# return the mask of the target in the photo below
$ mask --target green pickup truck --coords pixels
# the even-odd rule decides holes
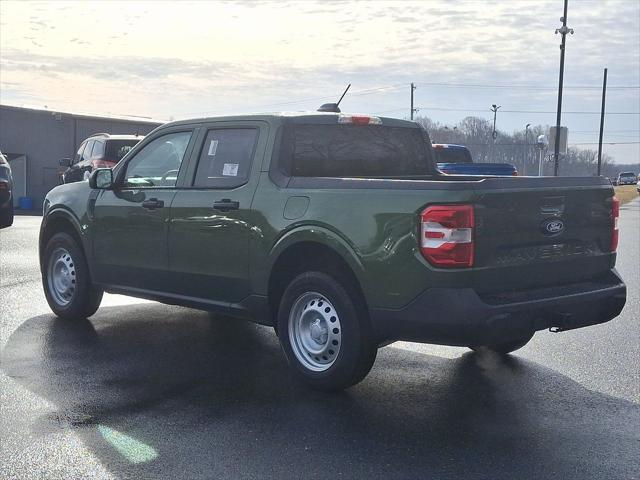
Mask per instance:
[[[112,169],[96,169],[88,181],[58,186],[46,195],[40,238],[40,262],[45,295],[54,313],[65,319],[87,318],[97,311],[104,291],[216,312],[273,326],[293,371],[315,388],[330,390],[346,388],[362,380],[372,367],[378,347],[401,340],[490,349],[503,355],[524,346],[538,330],[559,331],[607,322],[619,314],[626,300],[626,287],[614,268],[616,256],[618,204],[609,181],[603,177],[565,178],[452,176],[438,171],[428,133],[412,121],[335,112],[209,118],[169,123],[156,129],[135,147]]]

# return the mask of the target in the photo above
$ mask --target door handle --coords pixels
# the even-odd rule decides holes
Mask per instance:
[[[233,201],[229,199],[223,199],[218,201],[214,202],[213,207],[214,209],[222,211],[238,210],[239,208],[239,202],[237,201]]]
[[[164,206],[164,201],[160,200],[156,198],[152,198],[142,202],[142,207],[146,209],[153,210],[159,208],[163,208]]]

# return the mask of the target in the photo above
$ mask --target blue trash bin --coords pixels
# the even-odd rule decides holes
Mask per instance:
[[[33,209],[33,205],[32,198],[30,197],[19,197],[18,201],[19,207],[22,210],[31,210]]]

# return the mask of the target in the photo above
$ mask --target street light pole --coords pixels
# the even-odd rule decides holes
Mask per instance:
[[[523,166],[523,170],[522,175],[526,175],[526,168],[528,160],[528,130],[530,126],[529,122],[525,127],[525,140],[524,145]]]
[[[495,143],[497,136],[496,126],[496,122],[497,110],[502,107],[495,104],[492,104],[492,106],[490,110],[494,113],[493,121],[492,142],[490,148],[490,161],[494,163],[494,153]]]
[[[574,30],[567,27],[567,18],[568,0],[564,0],[564,8],[563,17],[561,17],[562,27],[555,31],[556,34],[560,33],[562,37],[560,48],[560,68],[559,75],[558,98],[555,141],[554,150],[554,175],[558,177],[559,171],[559,158],[560,136],[562,102],[562,98],[564,69],[566,38],[567,33],[573,34]]]
[[[414,91],[415,91],[417,87],[415,86],[413,82],[412,82],[410,86],[410,93],[411,91],[410,100],[410,119],[413,120],[414,118],[414,114],[419,110],[416,108],[414,108]]]
[[[494,114],[493,123],[493,130],[492,134],[493,142],[494,144],[497,137],[496,126],[496,122],[497,110],[502,107],[495,104],[493,104],[491,110]]]

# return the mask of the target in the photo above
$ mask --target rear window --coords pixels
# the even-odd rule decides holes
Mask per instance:
[[[107,140],[106,145],[104,159],[108,161],[117,162],[121,160],[140,140],[134,139],[130,140]]]
[[[627,173],[622,173],[618,176],[623,177],[627,177],[634,178],[636,177],[635,173],[631,172],[625,172]]]
[[[435,147],[434,150],[436,154],[436,161],[439,163],[472,163],[472,158],[470,153],[467,149],[463,148],[439,148]]]
[[[395,127],[376,125],[315,125],[293,124],[285,126],[280,151],[280,168],[287,176],[314,177],[342,177],[363,178],[417,176],[433,174],[423,131],[417,128]]]

